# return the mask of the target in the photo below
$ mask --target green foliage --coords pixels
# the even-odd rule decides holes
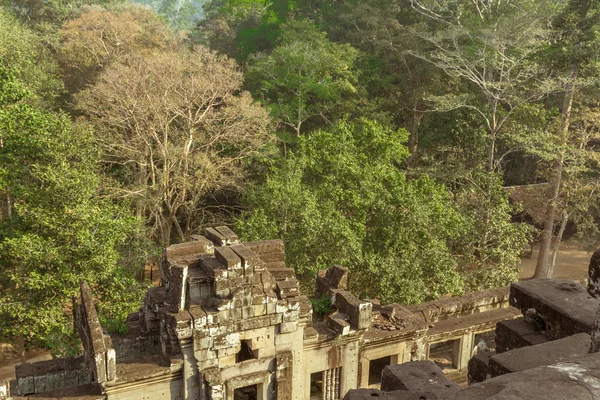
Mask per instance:
[[[40,35],[23,26],[16,18],[3,8],[0,8],[0,57],[3,61],[4,67],[10,67],[16,73],[18,78],[39,98],[36,104],[51,107],[53,101],[60,93],[62,89],[62,83],[57,74],[57,66],[50,51],[46,47]]]
[[[258,51],[268,51],[274,47],[279,33],[279,27],[285,20],[274,11],[276,2],[261,0],[211,0],[204,4],[204,17],[199,23],[195,33],[195,39],[207,44],[213,49],[225,54],[242,62],[246,60],[249,55]]]
[[[524,223],[511,223],[511,216],[517,214],[508,201],[508,193],[503,189],[501,176],[491,173],[473,174],[469,181],[461,185],[457,190],[455,200],[461,213],[468,222],[464,225],[468,228],[455,244],[454,249],[459,255],[459,269],[465,280],[466,288],[472,290],[480,290],[508,285],[517,280],[520,271],[517,266],[520,260],[519,256],[530,239],[534,228]]]
[[[56,31],[58,27],[78,13],[81,7],[87,5],[95,5],[106,6],[123,3],[123,0],[4,0],[5,7],[11,11],[24,22],[28,24],[43,35],[53,35]]]
[[[80,281],[87,281],[103,302],[99,312],[104,318],[109,311],[111,318],[117,318],[132,310],[131,303],[139,304],[139,292],[133,274],[145,257],[141,255],[128,265],[122,264],[121,250],[143,240],[138,221],[130,214],[126,205],[113,202],[100,195],[97,168],[98,153],[89,131],[72,127],[68,116],[40,111],[27,104],[29,93],[10,70],[0,67],[0,129],[3,145],[0,151],[0,190],[2,194],[2,219],[0,223],[0,257],[2,264],[0,275],[0,336],[22,335],[49,344],[58,342],[72,330],[69,316],[73,298],[78,296]],[[109,305],[116,297],[138,297],[111,310]]]
[[[146,0],[138,0],[139,3],[148,5],[155,10],[157,14],[166,19],[174,30],[179,31],[190,32],[196,25],[202,14],[202,6],[204,2],[203,0]]]
[[[456,261],[450,252],[449,242],[460,235],[465,223],[453,205],[445,189],[426,176],[409,181],[399,168],[408,154],[405,144],[406,135],[405,131],[393,131],[372,121],[362,120],[355,123],[340,122],[329,131],[318,131],[300,138],[298,151],[280,164],[273,166],[264,183],[247,191],[245,199],[251,210],[239,220],[236,227],[245,240],[280,237],[284,240],[288,264],[306,281],[312,281],[317,270],[327,268],[334,263],[340,263],[351,269],[352,285],[361,295],[372,296],[381,295],[384,300],[412,303],[435,298],[447,293],[461,293],[463,281],[456,271]]]
[[[319,31],[313,23],[307,20],[300,20],[283,25],[278,46],[269,54],[257,54],[250,59],[248,71],[245,76],[247,85],[256,97],[261,98],[264,103],[270,106],[272,116],[296,135],[300,135],[303,123],[317,119],[327,121],[335,107],[356,93],[357,73],[352,68],[358,54],[357,50],[346,44],[339,44],[329,41],[324,33]]]
[[[56,332],[52,332],[42,340],[35,340],[38,338],[34,338],[33,342],[38,342],[42,346],[49,348],[52,358],[60,358],[77,356],[81,354],[81,342],[78,334],[74,329],[66,332],[60,331]]]
[[[318,315],[322,317],[323,316],[329,311],[331,304],[331,300],[326,294],[322,294],[324,295],[319,299],[312,299],[311,302],[313,309],[314,312]]]

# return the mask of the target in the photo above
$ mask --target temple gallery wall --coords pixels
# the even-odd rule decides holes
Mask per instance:
[[[338,265],[317,274],[314,297],[329,296],[333,310],[324,318],[315,318],[308,295],[301,292],[293,271],[285,266],[284,242],[277,240],[241,243],[235,233],[226,227],[216,227],[186,243],[171,246],[164,251],[160,264],[161,286],[150,288],[139,311],[128,318],[129,331],[124,335],[107,333],[99,323],[90,288],[82,282],[74,321],[83,343],[82,356],[17,365],[15,381],[0,383],[0,399],[47,398],[130,400],[139,399],[266,400],[317,399],[328,400],[382,397],[392,399],[600,399],[600,318],[596,316],[600,301],[596,297],[600,291],[600,253],[591,257],[589,286],[565,279],[542,279],[518,282],[509,287],[446,298],[413,306],[385,305],[360,299],[348,291],[348,270]]]

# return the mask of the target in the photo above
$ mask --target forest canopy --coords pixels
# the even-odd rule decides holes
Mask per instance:
[[[409,304],[465,292],[506,285],[518,279],[519,256],[533,239],[541,242],[535,277],[550,277],[566,227],[592,246],[598,245],[600,210],[596,193],[598,187],[600,14],[597,3],[579,0],[342,0],[265,0],[147,1],[143,4],[122,1],[82,0],[75,2],[9,0],[0,9],[0,337],[21,335],[36,344],[69,353],[71,300],[84,279],[99,298],[100,317],[110,329],[124,329],[127,314],[136,310],[148,283],[136,278],[145,265],[155,262],[161,247],[187,240],[212,225],[229,225],[245,240],[284,239],[287,260],[309,295],[317,271],[339,263],[350,269],[352,289],[362,297]],[[515,194],[533,188],[542,201],[533,216]]]

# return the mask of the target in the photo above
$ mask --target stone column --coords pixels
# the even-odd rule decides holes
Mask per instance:
[[[334,395],[336,400],[339,400],[340,396],[340,389],[341,371],[341,367],[335,369],[335,388]]]
[[[589,266],[588,273],[588,293],[592,296],[596,298],[600,298],[600,248],[592,255]]]
[[[332,387],[331,376],[331,371],[332,370],[328,369],[325,372],[324,390],[325,392],[325,400],[332,400],[331,394],[332,390],[331,385]]]
[[[469,359],[470,361],[473,346],[474,336],[475,335],[471,332],[464,334],[462,338],[458,341],[459,345],[454,347],[454,352],[458,347],[459,355],[453,354],[453,358],[457,358],[457,362],[455,365],[460,371],[467,369]]]
[[[200,381],[198,375],[197,363],[194,355],[193,342],[191,338],[180,340],[180,345],[184,360],[183,365],[183,394],[182,398],[186,400],[195,400],[200,398]]]

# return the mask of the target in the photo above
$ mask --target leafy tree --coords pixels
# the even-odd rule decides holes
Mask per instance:
[[[195,36],[198,41],[243,63],[252,53],[268,51],[275,47],[280,34],[281,25],[291,20],[291,13],[296,7],[296,1],[280,0],[210,0],[204,6],[205,16],[199,23]]]
[[[24,26],[16,18],[3,8],[0,8],[0,58],[6,68],[10,67],[17,74],[20,81],[26,83],[28,87],[37,97],[36,105],[52,108],[54,100],[60,93],[62,89],[62,81],[57,77],[58,69],[51,53],[45,46],[40,35]]]
[[[246,182],[246,162],[271,140],[268,134],[269,119],[265,110],[253,102],[249,93],[240,91],[242,76],[234,61],[198,45],[193,51],[181,47],[177,52],[164,52],[145,57],[132,58],[125,64],[114,64],[106,68],[96,84],[75,97],[77,109],[89,116],[99,132],[98,139],[105,152],[103,161],[112,168],[116,181],[113,189],[115,195],[133,200],[138,217],[145,217],[152,227],[151,235],[161,245],[166,246],[175,238],[185,242],[197,227],[208,223],[213,216],[233,208],[226,200],[235,195]],[[221,199],[223,204],[215,203],[214,199]]]
[[[525,223],[513,223],[510,218],[515,214],[515,210],[508,200],[508,193],[503,189],[501,176],[497,174],[481,173],[473,173],[468,180],[457,187],[454,199],[460,213],[467,221],[465,225],[466,229],[458,240],[454,244],[453,250],[458,256],[459,271],[464,278],[466,287],[471,290],[479,290],[508,285],[518,279],[520,256],[531,235],[533,228]]]
[[[10,194],[10,201],[2,204],[2,217],[0,221],[0,257],[2,264],[0,271],[0,336],[22,335],[46,344],[65,342],[64,338],[72,331],[68,310],[72,298],[77,295],[80,282],[85,280],[101,295],[103,303],[99,310],[103,318],[121,318],[136,307],[140,299],[139,285],[133,279],[135,269],[141,265],[136,246],[136,238],[140,237],[139,224],[123,205],[108,200],[99,194],[98,155],[89,131],[73,129],[68,117],[63,114],[53,114],[41,111],[27,104],[30,94],[19,81],[13,71],[0,66],[0,130],[1,134],[0,161],[0,189]],[[125,253],[137,261],[126,265],[122,263]]]
[[[549,17],[559,8],[558,2],[546,1],[512,0],[500,3],[487,0],[453,0],[442,3],[432,0],[411,0],[412,8],[430,21],[429,26],[415,25],[412,31],[428,46],[411,53],[443,70],[447,75],[463,80],[472,90],[438,96],[428,96],[438,110],[445,111],[461,108],[470,109],[483,119],[488,133],[488,171],[494,171],[497,167],[497,141],[501,139],[504,126],[519,108],[538,100],[556,88],[554,81],[547,79],[548,73],[535,57],[550,45],[551,33],[548,24]]]
[[[58,56],[64,77],[65,84],[70,93],[75,93],[93,82],[103,70],[115,63],[125,63],[129,58],[155,54],[179,46],[180,41],[163,20],[152,10],[144,6],[132,4],[123,6],[115,6],[111,11],[100,7],[85,7],[77,18],[69,21],[61,28],[59,33],[61,42]]]
[[[107,6],[122,3],[122,0],[3,0],[4,6],[24,22],[42,34],[52,36],[60,26],[78,13],[81,7],[90,5]]]
[[[596,2],[574,0],[567,3],[565,8],[554,20],[555,29],[554,34],[554,40],[548,51],[549,61],[557,73],[563,94],[560,124],[556,126],[553,132],[555,136],[548,141],[554,145],[556,150],[551,158],[552,170],[549,179],[550,185],[540,248],[534,277],[551,277],[554,263],[549,263],[549,257],[552,246],[556,210],[563,188],[563,176],[566,165],[568,166],[573,143],[570,131],[571,117],[573,102],[577,92],[586,87],[597,85],[598,67],[600,44],[598,37],[598,30],[600,26],[600,8]],[[563,227],[554,247],[555,258],[564,228]],[[575,140],[575,150],[582,140]],[[568,217],[563,213],[564,226]]]
[[[296,137],[301,136],[303,124],[310,119],[318,118],[328,122],[334,108],[355,92],[356,76],[353,66],[358,52],[349,45],[333,43],[327,39],[325,33],[318,31],[314,24],[306,20],[291,22],[283,26],[278,46],[269,54],[257,54],[250,59],[246,78],[248,87],[252,90],[255,96],[261,98],[264,103],[270,106],[272,116],[284,126],[291,130]]]
[[[175,31],[188,33],[191,32],[203,15],[203,11],[202,8],[205,2],[204,0],[138,0],[136,3],[144,4],[149,6],[160,16],[166,19]]]
[[[445,189],[426,176],[409,181],[399,167],[408,155],[405,144],[406,135],[405,131],[392,131],[372,121],[362,120],[355,123],[339,122],[331,130],[314,132],[299,139],[299,149],[279,165],[275,164],[262,185],[248,188],[245,197],[249,210],[237,223],[236,227],[245,239],[280,237],[286,244],[287,261],[305,281],[312,281],[317,270],[329,267],[332,263],[341,263],[350,268],[354,289],[363,296],[381,296],[384,300],[412,303],[435,298],[447,293],[459,293],[463,287],[462,280],[456,269],[456,260],[450,252],[450,243],[461,235],[465,222],[453,205]]]

